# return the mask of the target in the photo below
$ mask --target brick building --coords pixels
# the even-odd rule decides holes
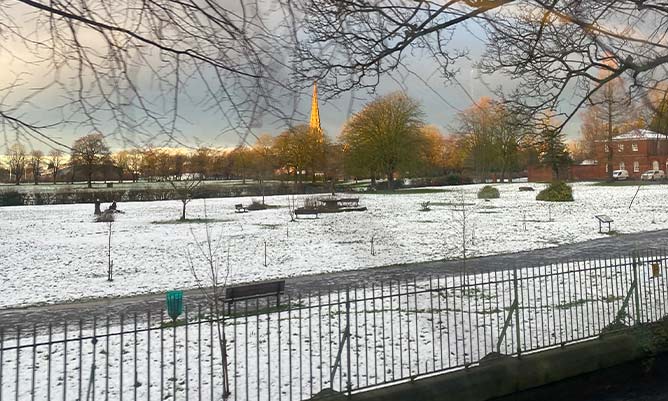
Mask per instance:
[[[609,169],[616,170],[626,169],[629,173],[629,177],[635,179],[639,179],[641,174],[646,171],[651,169],[656,170],[665,170],[668,166],[668,136],[651,131],[642,129],[636,129],[624,134],[613,137],[611,145],[613,149],[609,149],[608,141],[597,141],[595,153],[601,179],[607,178]],[[611,165],[608,165],[608,152],[612,150],[612,160]]]
[[[627,133],[615,136],[612,140],[612,162],[608,163],[609,145],[607,140],[597,141],[595,148],[595,158],[584,164],[570,166],[566,175],[568,180],[603,180],[607,178],[609,170],[624,169],[628,171],[630,179],[640,179],[640,175],[647,170],[661,170],[668,171],[668,136],[644,129],[636,129]],[[534,167],[529,169],[529,181],[549,181],[551,177],[551,170],[543,168]]]

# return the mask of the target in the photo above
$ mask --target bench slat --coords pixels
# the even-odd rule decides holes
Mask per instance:
[[[277,281],[253,284],[231,287],[227,287],[225,293],[225,300],[228,302],[233,302],[237,300],[259,296],[268,295],[278,295],[284,293],[285,287],[285,281],[283,280]]]

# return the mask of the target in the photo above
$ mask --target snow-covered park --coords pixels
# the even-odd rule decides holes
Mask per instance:
[[[640,258],[636,270],[630,258],[584,263],[572,263],[481,274],[454,276],[331,293],[283,302],[282,308],[270,309],[268,300],[254,300],[234,311],[224,320],[231,400],[307,399],[326,387],[345,391],[348,379],[355,390],[476,363],[491,353],[515,354],[519,348],[524,353],[595,337],[605,329],[663,319],[668,309],[668,293],[665,254],[647,258]],[[68,331],[58,330],[52,338],[42,335],[28,336],[17,341],[14,331],[8,331],[0,345],[0,359],[4,368],[4,384],[0,370],[0,397],[26,399],[89,399],[88,394],[112,398],[143,399],[160,394],[160,399],[220,399],[223,386],[218,325],[202,317],[202,309],[192,309],[179,318],[190,324],[165,327],[158,316],[138,322],[128,317],[125,321],[98,319],[94,331],[89,318],[84,331],[73,322]],[[348,343],[342,339],[348,323],[351,335]],[[342,349],[340,364],[335,363]],[[518,307],[512,312],[515,299]]]
[[[439,188],[431,192],[387,194],[360,194],[360,202],[368,211],[321,215],[316,219],[290,220],[288,196],[267,197],[266,203],[280,207],[262,211],[235,213],[234,204],[249,204],[252,198],[193,200],[188,206],[188,218],[204,218],[205,214],[213,221],[209,226],[219,247],[222,264],[229,262],[231,283],[462,257],[461,201],[463,191],[467,222],[467,257],[531,250],[599,238],[597,214],[606,214],[614,219],[613,229],[622,234],[668,228],[668,212],[665,201],[668,185],[642,186],[631,206],[637,186],[612,187],[581,183],[574,185],[574,203],[548,203],[535,201],[536,192],[520,192],[520,184],[498,184],[501,198],[487,201],[477,199],[478,185]],[[113,224],[111,256],[114,268],[114,282],[107,282],[107,258],[108,224],[94,222],[92,204],[9,207],[1,208],[2,232],[0,239],[0,286],[3,290],[0,307],[69,301],[85,297],[120,296],[196,286],[190,266],[191,259],[196,269],[206,269],[195,248],[195,241],[204,241],[205,223],[176,224],[181,208],[180,201],[119,203],[118,208],[124,211]],[[421,202],[430,201],[431,211],[419,211]],[[531,184],[539,191],[544,184]],[[303,197],[295,197],[299,206]],[[375,253],[371,253],[372,238]]]

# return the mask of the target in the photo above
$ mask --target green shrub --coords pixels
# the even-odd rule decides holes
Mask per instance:
[[[480,199],[495,199],[500,197],[500,194],[497,188],[494,187],[489,185],[487,185],[480,189],[480,190],[476,196]]]
[[[535,200],[557,202],[562,202],[573,201],[572,188],[563,181],[554,181],[546,188],[538,193]]]
[[[23,205],[23,195],[19,192],[15,190],[11,190],[0,193],[0,206],[18,206]]]

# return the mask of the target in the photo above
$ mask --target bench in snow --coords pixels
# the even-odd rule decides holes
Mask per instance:
[[[228,306],[228,314],[230,313],[231,307],[234,302],[245,300],[271,296],[276,296],[276,305],[280,305],[280,296],[285,292],[285,280],[279,280],[277,281],[263,282],[252,284],[230,287],[225,288],[225,302]]]
[[[294,210],[295,216],[299,217],[301,215],[314,215],[316,219],[318,216],[318,211],[317,209],[303,208],[299,208]]]

